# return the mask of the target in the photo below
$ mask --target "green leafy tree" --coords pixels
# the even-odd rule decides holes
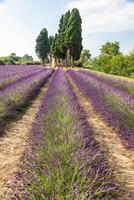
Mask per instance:
[[[9,56],[13,61],[17,63],[18,62],[20,61],[21,57],[17,56],[16,53],[11,53]]]
[[[132,50],[127,56],[126,54],[126,58],[127,60],[128,66],[134,66],[134,50]]]
[[[100,54],[97,58],[93,59],[92,63],[93,67],[93,69],[108,73],[111,71],[111,66],[109,64],[111,57],[109,54]]]
[[[3,59],[0,58],[0,65],[5,65],[5,61],[4,63]]]
[[[107,42],[106,44],[102,45],[101,50],[100,48],[101,54],[107,54],[111,56],[114,56],[120,53],[119,49],[120,51],[120,47],[119,42]]]
[[[78,61],[74,61],[75,68],[76,67],[80,67],[89,68],[91,56],[90,50],[86,49],[83,49],[81,53],[80,58]]]
[[[6,64],[7,64],[11,65],[9,64],[14,65],[16,64],[16,62],[12,57],[8,56],[4,57],[1,57],[0,59]]]
[[[29,63],[29,65],[34,63],[33,58],[31,55],[26,54],[22,57],[21,58],[19,64],[23,64],[28,65]]]
[[[116,75],[125,75],[125,74],[127,67],[127,62],[126,58],[123,54],[119,54],[114,56],[113,56],[110,61],[109,64],[110,67],[111,65],[111,69],[110,73]]]
[[[36,40],[36,45],[35,49],[37,56],[42,60],[43,64],[47,58],[49,51],[49,46],[48,33],[46,28],[44,28],[40,33]]]
[[[86,49],[83,49],[80,56],[80,59],[83,64],[88,62],[91,57],[91,55],[90,50]]]

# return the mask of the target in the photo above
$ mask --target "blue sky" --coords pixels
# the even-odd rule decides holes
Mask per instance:
[[[132,0],[70,0],[60,0],[56,1],[52,0],[0,0],[0,56],[4,56],[13,52],[20,56],[26,53],[33,55],[35,57],[34,47],[36,38],[42,28],[47,27],[49,34],[53,34],[57,31],[59,20],[61,16],[67,9],[71,9],[75,7],[79,8],[83,21],[83,43],[84,47],[90,49],[93,56],[97,55],[102,44],[108,41],[119,41],[121,46],[121,50],[126,53],[131,50],[134,46],[134,1]]]

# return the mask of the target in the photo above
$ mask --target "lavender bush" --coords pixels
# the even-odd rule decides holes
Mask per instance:
[[[5,117],[6,118],[16,112],[16,109],[19,108],[32,98],[34,96],[35,96],[40,87],[44,84],[53,71],[53,69],[45,69],[43,70],[42,70],[32,73],[31,74],[20,79],[18,79],[11,84],[10,84],[3,88],[0,92],[0,125],[2,126],[5,121]]]
[[[7,86],[9,85],[18,79],[21,79],[25,77],[30,75],[30,74],[38,72],[45,69],[42,68],[44,67],[36,66],[29,66],[13,65],[6,65],[4,66],[0,66],[0,90],[4,89],[6,85]]]
[[[117,88],[113,87],[109,85],[104,82],[100,81],[93,75],[94,76],[85,73],[77,72],[72,70],[68,70],[68,74],[71,76],[78,86],[92,102],[93,105],[97,111],[101,112],[101,113],[105,120],[117,130],[123,139],[125,139],[130,147],[134,149],[134,120],[134,97],[132,94],[130,95],[127,94],[123,91]]]
[[[124,78],[111,75],[106,74],[104,73],[92,71],[88,70],[90,71],[84,70],[79,70],[79,72],[84,73],[82,74],[89,75],[91,77],[93,77],[98,80],[102,82],[103,83],[105,83],[115,88],[123,91],[127,93],[127,95],[133,95],[134,97],[134,80],[132,79],[126,78],[126,79]]]

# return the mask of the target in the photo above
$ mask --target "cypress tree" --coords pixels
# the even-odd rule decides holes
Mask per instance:
[[[42,29],[39,35],[36,40],[36,45],[35,50],[37,55],[42,61],[44,63],[46,58],[47,58],[49,51],[49,44],[48,37],[48,33],[46,28]]]
[[[70,10],[66,12],[64,16],[63,14],[62,27],[60,24],[60,32],[59,30],[60,34],[60,49],[63,55],[64,60],[65,59],[67,52],[66,42],[65,39],[67,26],[69,17],[70,17]]]
[[[67,60],[67,65],[70,66],[71,62],[71,58],[72,60],[72,61],[77,60],[79,60],[82,49],[82,30],[81,26],[82,22],[79,11],[79,10],[75,8],[71,11],[72,12],[68,11],[64,14],[66,15],[62,15],[59,25],[58,34],[56,34],[54,43],[53,44],[53,52],[54,56],[63,60],[63,59]]]
[[[82,44],[82,20],[78,9],[74,8],[72,11],[68,20],[67,28],[66,29],[65,40],[67,51],[67,56],[71,56],[69,57],[73,60],[72,61],[76,60],[75,61],[79,60],[82,49],[83,49]]]
[[[49,36],[49,54],[51,51],[52,44],[54,40],[54,36]]]
[[[58,41],[57,41],[59,48],[59,58],[64,59],[66,54],[65,53],[62,48],[62,46],[64,41],[63,32],[64,20],[64,16],[63,14],[60,20],[58,34]]]
[[[54,36],[49,36],[49,53],[50,63],[52,63],[52,47],[54,39]]]

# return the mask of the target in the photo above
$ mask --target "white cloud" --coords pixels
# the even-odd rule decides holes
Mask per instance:
[[[129,0],[74,0],[68,4],[67,8],[71,9],[75,7],[79,9],[83,20],[83,32],[84,34],[95,33],[117,32],[118,31],[129,31],[134,30],[134,2],[133,2]]]

